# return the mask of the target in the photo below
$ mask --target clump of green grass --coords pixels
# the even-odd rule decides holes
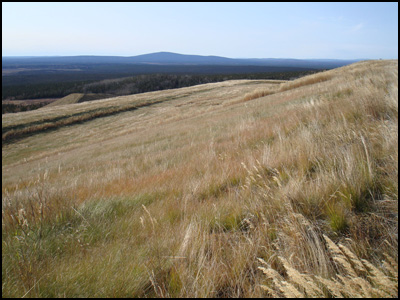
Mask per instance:
[[[327,214],[329,219],[329,223],[330,227],[334,232],[339,233],[345,233],[349,226],[349,223],[347,219],[345,207],[344,209],[343,206],[333,204],[333,205],[327,207]]]
[[[244,213],[238,212],[227,212],[222,215],[211,220],[210,227],[210,231],[213,232],[218,232],[239,231],[247,231],[249,228],[249,224],[246,220],[246,216]]]

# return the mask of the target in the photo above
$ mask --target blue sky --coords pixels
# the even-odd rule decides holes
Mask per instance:
[[[332,3],[268,3],[213,2],[207,3],[140,3],[108,2],[88,3],[2,2],[2,56],[70,55],[112,55],[129,56],[162,51],[167,51],[185,54],[214,55],[236,58],[285,58],[380,59],[398,59],[398,2]]]

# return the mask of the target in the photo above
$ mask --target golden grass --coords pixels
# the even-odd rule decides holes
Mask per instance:
[[[10,141],[2,146],[2,255],[3,261],[2,292],[5,297],[166,297],[364,296],[390,296],[398,291],[393,279],[397,277],[398,125],[398,60],[364,62],[275,85],[267,81],[232,81],[61,106],[3,116],[3,128],[36,126],[50,120],[88,115],[95,110],[102,111],[143,105],[134,109],[89,119],[85,122],[62,124],[54,130],[42,131]]]
[[[49,107],[63,105],[71,104],[80,103],[87,101],[91,101],[96,100],[109,98],[116,97],[114,96],[109,94],[93,93],[72,93],[51,103],[46,106],[47,108]]]
[[[240,102],[244,102],[263,97],[277,93],[287,91],[293,89],[310,85],[326,81],[332,78],[332,75],[325,73],[321,73],[307,76],[304,78],[298,79],[292,82],[288,81],[286,82],[281,80],[279,85],[275,84],[267,89],[258,89],[250,93],[246,94]]]
[[[281,276],[278,272],[274,271],[264,259],[258,259],[262,263],[259,268],[273,284],[273,288],[264,284],[260,285],[266,292],[275,297],[317,298],[326,297],[337,297],[341,298],[360,297],[376,298],[387,297],[398,297],[398,277],[397,264],[390,265],[387,261],[383,261],[382,268],[373,265],[365,259],[360,259],[348,248],[341,244],[336,245],[331,239],[324,235],[329,254],[341,270],[336,273],[334,277],[326,278],[309,274],[304,274],[295,269],[289,261],[285,258],[279,257],[280,262],[282,263],[286,272],[285,277]],[[393,263],[394,259],[386,254],[387,259]]]

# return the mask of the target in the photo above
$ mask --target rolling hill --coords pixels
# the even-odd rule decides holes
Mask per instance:
[[[73,93],[69,95],[48,104],[46,107],[56,106],[68,104],[81,103],[83,102],[109,98],[114,96],[110,95],[97,93]]]
[[[42,108],[34,111],[2,115],[2,292],[4,297],[318,297],[396,297],[398,290],[398,60],[360,62],[289,81],[259,80],[234,80]]]

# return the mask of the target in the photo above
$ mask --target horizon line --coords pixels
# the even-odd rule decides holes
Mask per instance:
[[[52,57],[114,57],[129,58],[143,55],[158,54],[162,53],[175,54],[185,56],[190,56],[213,57],[217,57],[231,59],[244,59],[242,60],[259,59],[261,60],[266,59],[282,59],[305,60],[335,60],[352,61],[357,60],[355,61],[368,60],[380,60],[384,58],[323,58],[306,58],[284,57],[265,57],[261,58],[257,57],[235,57],[235,58],[217,55],[211,55],[189,54],[184,54],[175,52],[165,51],[159,51],[157,52],[153,52],[135,55],[110,55],[88,54],[62,55],[2,55],[2,58],[12,57],[21,58],[29,58]],[[395,59],[399,59],[397,58],[385,58],[388,60]]]

